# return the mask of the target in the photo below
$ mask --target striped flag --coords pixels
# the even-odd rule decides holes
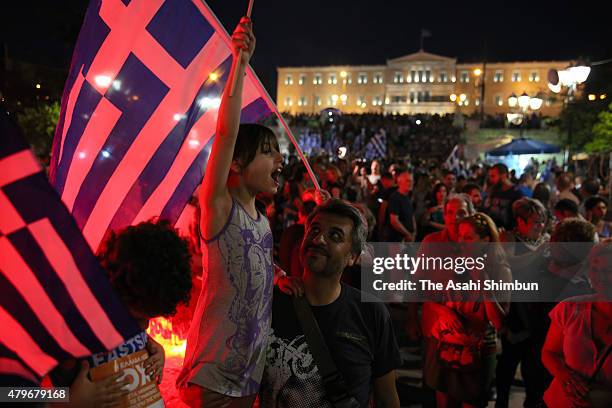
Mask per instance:
[[[457,175],[460,170],[460,160],[461,156],[460,151],[460,146],[456,144],[448,157],[445,162],[446,167],[450,170],[454,170]]]
[[[54,140],[51,164],[50,178],[92,248],[97,249],[107,231],[119,229],[158,216],[176,222],[193,192],[202,179],[215,130],[220,99],[232,62],[230,37],[205,3],[199,0],[93,0],[90,5],[78,39],[63,96],[61,113]],[[276,111],[274,104],[250,67],[247,71],[243,95],[242,122],[255,122]]]
[[[138,327],[116,296],[104,273],[75,223],[14,126],[9,123],[4,112],[0,112],[0,132],[2,139],[0,146],[0,294],[0,386],[13,386],[20,384],[38,384],[42,377],[62,361],[114,348],[138,332]]]
[[[365,151],[365,156],[367,160],[382,159],[386,158],[387,154],[387,141],[385,132],[381,129],[379,133],[374,134],[366,146]]]

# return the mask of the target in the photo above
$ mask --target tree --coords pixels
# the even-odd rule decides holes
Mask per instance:
[[[590,153],[607,153],[612,152],[612,102],[608,107],[608,109],[599,113],[597,122],[593,125],[592,132],[594,136],[593,140],[585,145],[585,150]]]
[[[36,155],[42,163],[47,164],[50,156],[54,132],[59,118],[60,110],[60,106],[58,102],[53,102],[49,104],[45,103],[41,103],[34,107],[25,108],[22,112],[17,114],[17,122],[21,127],[25,137]]]
[[[591,73],[578,94],[576,99],[566,104],[566,105],[560,116],[560,126],[561,134],[565,136],[565,145],[570,145],[571,151],[576,152],[585,150],[587,145],[594,141],[594,127],[600,120],[599,116],[601,112],[605,112],[608,107],[608,103],[609,99],[606,100],[606,95],[612,95],[612,63],[593,65]],[[587,95],[594,95],[595,99],[589,99]]]
[[[569,146],[572,152],[582,151],[587,143],[593,140],[592,130],[594,125],[597,121],[597,116],[601,109],[595,104],[591,104],[585,100],[577,100],[567,104],[560,116],[560,130],[562,140],[565,145]]]

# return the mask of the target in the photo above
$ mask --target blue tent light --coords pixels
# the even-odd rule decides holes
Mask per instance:
[[[527,154],[545,154],[558,153],[562,150],[560,147],[532,139],[524,138],[518,138],[509,143],[496,148],[487,152],[486,155],[495,157],[500,156],[522,155]]]

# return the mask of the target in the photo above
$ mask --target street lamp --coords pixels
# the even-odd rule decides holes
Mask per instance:
[[[508,99],[508,103],[509,107],[514,108],[515,108],[518,102],[518,99],[514,93],[512,93]]]
[[[581,64],[576,64],[561,70],[550,69],[548,73],[548,86],[551,91],[556,94],[560,94],[562,90],[566,91],[562,94],[564,112],[567,107],[574,99],[578,86],[587,80],[591,70],[591,67]],[[566,165],[571,157],[572,131],[571,115],[569,114],[567,126],[567,135],[566,156],[564,160],[564,165]]]
[[[562,88],[563,87],[567,88],[567,93],[566,97],[572,100],[578,86],[586,81],[590,73],[591,69],[589,66],[581,65],[571,66],[563,70],[558,70],[551,69],[548,75],[549,85],[548,83],[549,89],[555,93],[560,93]]]
[[[520,125],[520,136],[522,139],[526,121],[526,116],[529,111],[535,112],[541,108],[543,101],[538,95],[531,97],[525,92],[517,97],[513,92],[508,98],[508,106],[513,109],[518,107],[520,114],[514,113],[508,113],[507,116],[509,123]]]
[[[475,85],[480,91],[479,97],[478,104],[480,108],[479,111],[481,123],[484,119],[484,115],[485,93],[485,67],[486,63],[483,63],[482,69],[480,68],[475,68],[472,73],[476,76]]]
[[[451,94],[449,97],[451,102],[456,102],[459,106],[463,106],[467,98],[467,95],[463,93],[458,95],[456,94]]]
[[[520,96],[518,98],[518,104],[521,109],[521,110],[525,111],[529,108],[530,104],[530,99],[529,95],[525,92]]]

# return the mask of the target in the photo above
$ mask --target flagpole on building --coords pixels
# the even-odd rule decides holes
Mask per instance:
[[[230,87],[230,91],[229,93],[230,97],[234,95],[235,88],[238,75],[234,75]],[[252,11],[254,0],[249,0],[249,3],[246,16],[250,19]],[[240,49],[238,55],[238,64],[242,63],[241,62],[242,53],[242,49]]]

